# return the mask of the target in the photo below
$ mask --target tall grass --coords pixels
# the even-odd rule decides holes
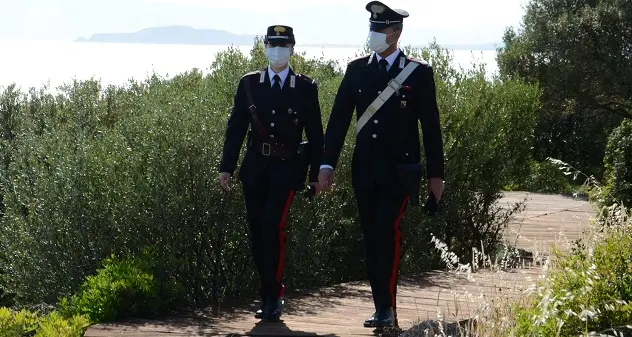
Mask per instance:
[[[473,318],[457,324],[452,320],[446,320],[443,311],[434,318],[420,319],[414,326],[400,334],[399,337],[436,336],[486,336],[490,337],[513,336],[629,336],[632,332],[632,233],[632,223],[631,210],[619,204],[600,207],[590,226],[585,229],[578,240],[553,242],[549,251],[532,252],[547,257],[539,267],[532,263],[512,265],[507,258],[492,262],[492,258],[483,252],[470,264],[459,264],[458,256],[446,249],[446,244],[437,239],[432,239],[450,274],[472,281],[476,276],[475,269],[478,273],[491,274],[495,285],[502,282],[509,288],[523,288],[523,292],[492,291],[482,294],[462,293],[459,297],[476,297],[473,307],[462,308],[463,302],[455,298],[454,305],[458,310],[471,312]],[[536,279],[531,281],[508,273],[514,267],[538,270]],[[601,193],[602,186],[591,177],[585,175],[587,188],[597,195]],[[563,171],[580,175],[584,174],[560,160],[549,159]],[[506,251],[512,251],[511,245],[506,245]]]

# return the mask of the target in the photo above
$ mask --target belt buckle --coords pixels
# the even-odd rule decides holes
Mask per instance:
[[[268,143],[262,143],[262,154],[265,156],[270,156],[271,152],[271,145]]]

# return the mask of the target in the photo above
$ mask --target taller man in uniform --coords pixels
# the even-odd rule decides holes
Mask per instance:
[[[348,64],[337,94],[327,127],[319,181],[324,190],[329,190],[345,137],[355,108],[357,112],[356,138],[352,164],[352,182],[366,248],[366,266],[371,286],[376,312],[363,323],[367,327],[391,326],[396,324],[396,296],[398,265],[400,254],[400,221],[410,199],[416,195],[409,178],[418,172],[417,189],[421,180],[420,147],[418,121],[421,122],[428,180],[428,197],[425,208],[435,212],[443,190],[444,160],[439,114],[436,99],[433,69],[425,62],[407,57],[398,47],[398,40],[402,31],[403,21],[409,15],[405,10],[393,9],[378,1],[371,1],[365,7],[370,13],[370,48],[374,51],[370,55],[353,60]]]
[[[286,217],[296,191],[304,187],[307,176],[316,193],[321,189],[318,183],[319,162],[324,140],[317,86],[314,80],[304,75],[296,74],[289,65],[289,59],[293,52],[295,41],[292,26],[269,26],[264,40],[269,66],[264,69],[245,74],[238,84],[232,110],[228,121],[220,166],[219,184],[228,191],[231,177],[234,173],[242,144],[248,131],[246,151],[239,173],[242,184],[249,224],[252,253],[260,279],[260,294],[263,304],[254,317],[266,319],[278,319],[282,313],[283,301],[283,287],[282,280],[285,249],[285,233]],[[304,129],[309,146],[304,146],[302,139]]]

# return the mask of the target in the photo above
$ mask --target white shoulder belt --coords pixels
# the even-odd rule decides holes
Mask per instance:
[[[412,61],[407,64],[398,75],[398,76],[390,80],[387,86],[367,108],[365,112],[361,116],[355,126],[355,134],[357,136],[364,126],[375,113],[396,91],[400,89],[403,83],[407,78],[419,64],[419,63]]]

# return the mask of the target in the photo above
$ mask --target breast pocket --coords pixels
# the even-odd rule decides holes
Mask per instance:
[[[297,101],[292,104],[285,105],[279,113],[279,121],[280,127],[285,134],[285,138],[289,141],[293,142],[302,134],[303,122],[301,116],[303,108],[301,106]]]
[[[412,103],[412,102],[415,97],[413,97],[413,89],[412,85],[408,84],[403,84],[395,94],[399,103],[400,108],[405,109],[405,108],[409,108]]]
[[[303,119],[301,115],[301,109],[305,114],[305,108],[298,105],[293,105],[293,107],[289,107],[287,113],[288,122],[292,127],[301,129],[303,125]]]
[[[308,111],[307,102],[308,100],[302,97],[303,93],[297,90],[294,94],[285,112],[289,124],[296,129],[302,129],[303,125],[304,125],[305,115]]]

